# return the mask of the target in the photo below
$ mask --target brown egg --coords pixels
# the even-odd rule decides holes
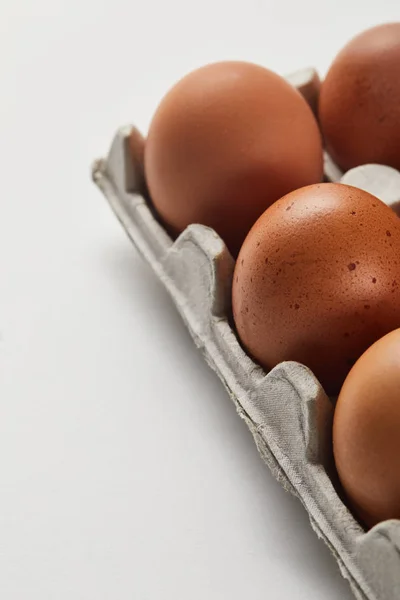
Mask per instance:
[[[320,122],[329,152],[338,165],[345,170],[362,164],[373,163],[383,164],[400,169],[400,23],[392,23],[375,27],[359,35],[347,44],[334,61],[321,88],[319,107]]]
[[[335,411],[333,433],[334,455],[339,477],[349,500],[349,505],[366,525],[370,527],[381,521],[389,519],[400,519],[400,328],[379,340],[362,355],[350,372],[341,391]]]
[[[281,77],[262,67],[244,62],[223,62],[205,66],[191,73],[178,82],[163,99],[151,123],[145,150],[145,174],[151,198],[158,213],[173,234],[177,234],[192,222],[212,226],[227,244],[232,253],[236,255],[249,229],[266,208],[284,194],[298,187],[322,180],[322,151],[321,138],[315,118],[303,97]]]
[[[288,194],[269,208],[254,225],[247,237],[238,256],[233,280],[233,313],[238,335],[248,353],[267,370],[282,361],[293,360],[304,364],[312,369],[329,394],[337,394],[349,370],[362,353],[375,341],[390,331],[400,326],[400,220],[392,210],[375,197],[366,192],[350,186],[326,183],[307,187]]]

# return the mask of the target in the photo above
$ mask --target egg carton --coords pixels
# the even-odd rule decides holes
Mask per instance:
[[[293,362],[283,362],[267,373],[244,352],[231,326],[231,289],[234,261],[222,240],[212,229],[201,225],[190,225],[174,242],[160,224],[152,208],[145,186],[143,163],[144,140],[135,128],[129,126],[118,130],[107,159],[96,161],[93,167],[93,178],[104,194],[129,237],[169,292],[193,339],[210,366],[218,375],[233,401],[239,414],[249,427],[261,456],[283,487],[299,498],[308,513],[313,530],[327,544],[358,600],[391,600],[400,598],[400,521],[394,520],[380,523],[367,532],[362,529],[342,501],[335,488],[336,479],[332,455],[332,431],[333,405],[312,372],[306,366]],[[325,159],[325,173],[327,180],[344,182],[370,191],[393,207],[400,202],[400,172],[385,166],[366,165],[343,174],[326,154]],[[312,108],[316,112],[320,78],[312,68],[295,73],[287,78],[304,96]],[[133,152],[129,142],[131,134],[136,143]]]

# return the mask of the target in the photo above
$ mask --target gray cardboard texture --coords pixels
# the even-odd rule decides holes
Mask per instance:
[[[284,488],[297,496],[307,510],[313,529],[327,544],[338,563],[344,577],[348,580],[357,599],[391,600],[400,598],[400,521],[390,521],[379,524],[367,533],[362,530],[339,497],[332,482],[335,478],[332,458],[331,437],[333,407],[319,383],[307,367],[292,362],[282,363],[267,374],[244,353],[229,323],[231,288],[234,261],[222,241],[212,229],[199,225],[190,225],[174,243],[154,216],[146,196],[142,162],[143,138],[133,127],[126,127],[117,133],[107,159],[97,161],[93,168],[93,178],[104,194],[129,237],[166,287],[192,336],[210,366],[218,375],[233,401],[239,414],[249,427],[261,456]],[[369,165],[354,169],[344,176],[345,182],[370,190],[392,206],[400,201],[400,173],[387,167]],[[320,80],[314,70],[308,69],[288,77],[299,90],[315,109]],[[337,181],[343,175],[326,155],[325,171],[327,179]],[[135,157],[128,150],[127,139],[133,130],[137,136],[137,152]]]

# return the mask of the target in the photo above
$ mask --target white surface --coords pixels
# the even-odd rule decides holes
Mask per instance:
[[[208,61],[229,58],[252,59],[283,73],[313,64],[323,73],[340,46],[354,33],[372,24],[400,17],[398,1],[381,0],[369,8],[360,0],[338,2],[205,2],[152,1],[2,0],[0,7],[0,149],[2,188],[0,223],[0,588],[4,600],[185,600],[337,599],[351,596],[326,548],[314,537],[301,505],[278,486],[261,462],[245,425],[240,421],[221,386],[196,351],[164,291],[137,256],[101,196],[88,179],[91,159],[106,151],[117,126],[132,121],[145,131],[159,98],[180,75]]]

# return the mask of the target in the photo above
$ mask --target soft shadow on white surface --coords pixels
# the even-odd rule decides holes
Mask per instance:
[[[317,598],[324,588],[324,598],[351,597],[347,584],[343,582],[333,558],[312,532],[307,516],[299,501],[281,489],[259,457],[251,435],[215,375],[204,362],[200,352],[196,349],[171,301],[148,267],[135,259],[129,251],[122,248],[111,251],[104,259],[105,270],[109,272],[110,281],[120,290],[133,313],[144,303],[147,311],[145,319],[148,329],[157,330],[157,344],[165,334],[170,341],[164,365],[157,365],[161,374],[174,368],[175,376],[191,388],[191,395],[175,395],[169,390],[154,400],[154,407],[136,407],[144,419],[150,418],[154,408],[163,415],[162,432],[158,431],[152,444],[155,455],[159,453],[160,469],[165,470],[165,457],[172,449],[163,447],[170,434],[174,437],[173,447],[174,461],[168,464],[168,473],[159,473],[165,484],[159,502],[159,535],[168,537],[172,530],[185,532],[187,548],[197,549],[192,559],[205,561],[211,577],[215,577],[215,560],[217,564],[218,579],[230,581],[226,590],[231,598],[239,598],[247,586],[249,597],[262,598],[266,592],[257,584],[254,591],[248,581],[240,581],[244,562],[257,579],[261,577],[267,586],[269,581],[276,597],[280,597],[279,580],[284,577],[279,565],[295,574],[297,598],[311,598],[314,584]],[[176,486],[187,488],[174,498],[172,515],[167,507],[172,499],[169,480],[184,477]],[[203,544],[211,546],[207,558],[198,553],[199,536]],[[207,597],[217,598],[219,586],[207,588]],[[148,502],[145,485],[140,494],[139,504]],[[199,585],[196,576],[189,585]],[[166,544],[173,544],[176,534]],[[184,567],[190,574],[190,563]],[[183,566],[177,566],[177,576]],[[185,502],[179,505],[183,495]]]

